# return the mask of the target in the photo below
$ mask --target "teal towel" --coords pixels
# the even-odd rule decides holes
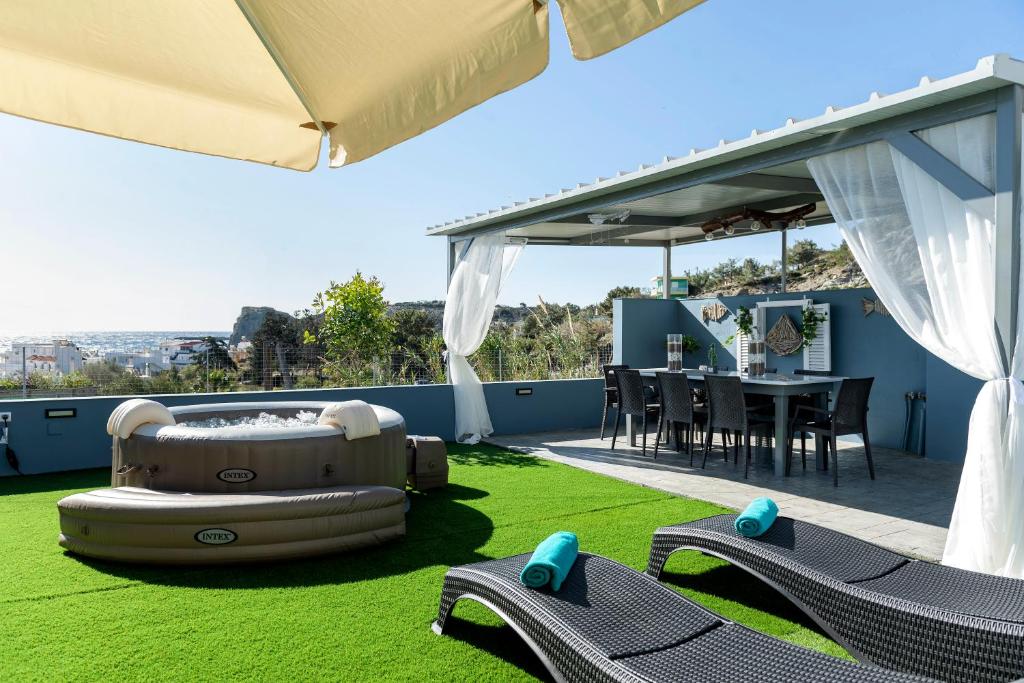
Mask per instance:
[[[558,591],[573,565],[579,552],[579,544],[575,534],[563,531],[554,533],[538,545],[520,575],[521,582],[527,587],[540,588],[550,584],[552,590]]]
[[[767,497],[760,497],[753,500],[737,517],[735,521],[735,528],[738,533],[746,537],[757,537],[767,532],[775,520],[779,512],[777,504],[771,499]]]

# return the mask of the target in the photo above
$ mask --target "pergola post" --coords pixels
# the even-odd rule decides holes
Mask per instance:
[[[671,250],[672,246],[671,241],[665,243],[663,250],[663,289],[662,298],[667,300],[671,298],[672,271],[671,260]]]
[[[446,290],[450,286],[455,266],[456,259],[455,248],[455,242],[450,235],[447,239],[447,246],[446,259],[447,265]]]
[[[780,260],[781,266],[781,292],[786,294],[787,288],[788,256],[787,237],[787,226],[783,226],[780,232],[781,234],[781,256]]]
[[[1017,311],[1020,285],[1021,211],[1021,188],[1022,104],[1024,97],[1020,86],[1014,85],[1001,89],[998,94],[996,115],[995,200],[995,324],[1002,346],[1006,370],[1011,367],[1017,333]]]

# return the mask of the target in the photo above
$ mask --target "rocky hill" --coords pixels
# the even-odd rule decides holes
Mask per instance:
[[[790,291],[815,291],[865,287],[870,286],[862,271],[844,244],[832,249],[822,249],[809,240],[800,240],[789,251],[789,268],[786,287]],[[764,264],[749,258],[742,261],[730,259],[708,270],[689,271],[691,296],[701,297],[776,293],[781,290],[781,268],[779,262]]]
[[[285,315],[291,318],[290,314],[278,311],[271,307],[261,306],[257,307],[251,306],[243,306],[240,313],[233,326],[229,341],[229,345],[237,345],[244,338],[251,340],[258,329],[260,328],[268,314],[275,312]]]

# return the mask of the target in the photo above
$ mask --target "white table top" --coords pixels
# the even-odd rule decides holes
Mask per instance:
[[[826,384],[835,384],[845,379],[840,376],[814,376],[794,375],[782,373],[770,373],[760,377],[752,377],[733,371],[723,371],[719,370],[714,376],[727,376],[740,377],[744,384],[755,384],[773,386],[808,386]],[[685,372],[688,378],[694,380],[702,380],[705,373],[697,369],[685,368],[680,372]],[[668,372],[668,368],[644,368],[638,369],[641,375],[652,377],[658,372]]]

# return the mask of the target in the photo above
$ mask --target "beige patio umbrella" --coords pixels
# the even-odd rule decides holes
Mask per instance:
[[[442,123],[473,106],[535,77],[548,61],[548,5],[537,0],[165,0],[0,0],[0,112],[151,144],[305,170],[316,166],[322,133],[329,135],[331,166],[359,161]],[[601,55],[674,18],[703,0],[559,0],[575,57],[585,59]]]

